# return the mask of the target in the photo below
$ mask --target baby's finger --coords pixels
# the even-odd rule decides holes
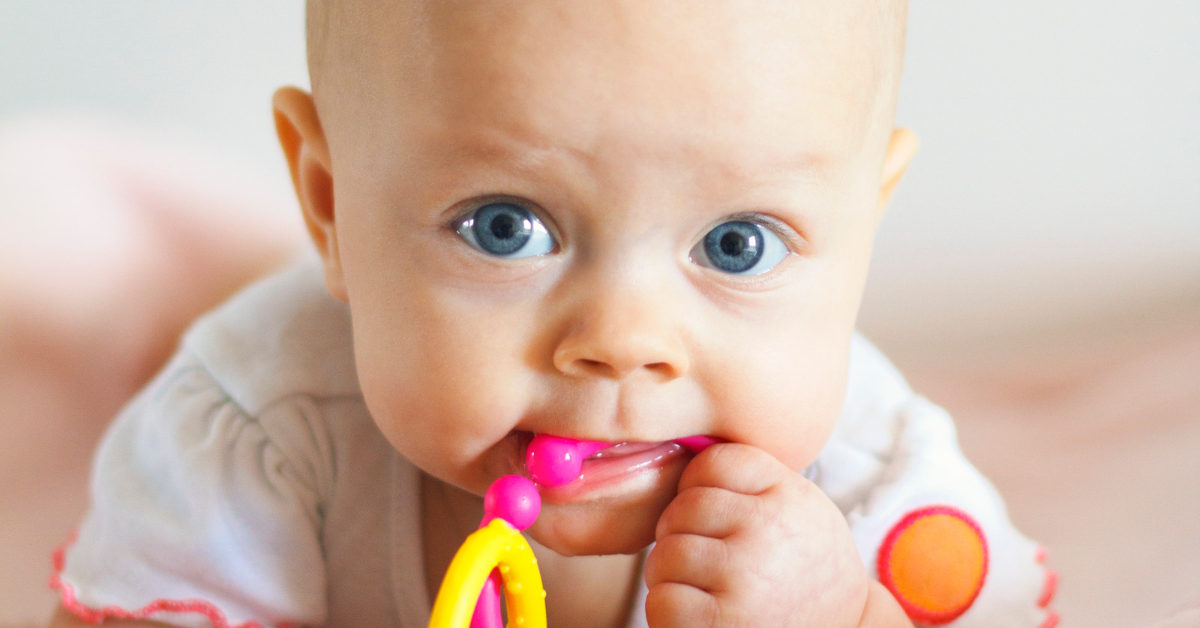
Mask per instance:
[[[729,571],[727,565],[729,557],[727,545],[722,541],[708,537],[685,534],[666,536],[656,544],[647,557],[644,569],[644,578],[648,587],[668,582],[689,585],[711,593],[724,592],[725,576]]]
[[[678,494],[666,508],[658,521],[655,538],[659,540],[673,534],[696,534],[720,539],[727,537],[746,525],[748,519],[758,506],[754,503],[755,497],[718,488],[706,487],[692,487]]]
[[[765,451],[759,448],[739,443],[721,443],[710,447],[696,456],[685,469],[680,479],[678,489],[680,493],[692,487],[709,486],[750,495],[761,494],[784,479],[792,471]]]
[[[664,582],[649,588],[645,605],[647,621],[650,628],[695,628],[699,626],[718,626],[719,611],[718,601],[714,596],[700,589],[687,585],[669,582]]]

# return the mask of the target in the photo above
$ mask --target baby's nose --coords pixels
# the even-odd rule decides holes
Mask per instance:
[[[642,369],[664,382],[683,376],[687,370],[687,358],[683,351],[660,339],[644,336],[603,340],[595,338],[575,338],[561,344],[554,354],[554,364],[560,372],[573,377],[597,377],[621,380]]]
[[[662,382],[678,379],[688,372],[688,355],[676,328],[662,313],[649,314],[627,311],[622,313],[614,312],[593,312],[575,325],[558,344],[553,355],[553,363],[558,370],[568,376],[582,378],[594,377],[620,380],[643,371]]]

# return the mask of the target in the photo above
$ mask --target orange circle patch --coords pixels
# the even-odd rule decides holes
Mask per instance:
[[[932,506],[910,512],[890,531],[879,551],[877,567],[880,582],[891,591],[912,620],[925,624],[938,625],[950,622],[967,610],[977,597],[986,577],[988,559],[986,542],[977,523],[965,513],[949,506]]]

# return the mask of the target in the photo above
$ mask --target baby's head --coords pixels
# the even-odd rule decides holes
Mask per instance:
[[[413,0],[402,2],[326,0],[309,5],[309,58],[314,97],[284,89],[276,97],[277,120],[312,237],[324,259],[329,291],[350,305],[358,373],[368,407],[384,435],[408,460],[443,481],[481,495],[499,475],[523,472],[524,448],[533,433],[632,444],[571,486],[547,491],[533,537],[564,554],[627,552],[645,547],[689,457],[670,440],[700,434],[758,446],[798,471],[813,461],[835,427],[844,394],[849,347],[878,219],[916,146],[913,135],[892,130],[903,44],[904,0],[584,0]]]

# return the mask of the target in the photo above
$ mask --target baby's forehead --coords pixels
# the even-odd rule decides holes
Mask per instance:
[[[531,120],[569,117],[580,135],[621,115],[654,117],[656,128],[675,122],[691,126],[709,121],[728,125],[730,133],[755,132],[737,126],[763,121],[772,125],[792,114],[801,122],[819,118],[825,127],[854,127],[859,137],[879,119],[889,131],[903,39],[903,3],[892,0],[780,0],[683,2],[675,0],[416,0],[375,2],[360,0],[311,0],[309,4],[309,55],[314,93],[327,133],[335,126],[398,116],[411,119],[432,113],[458,124],[507,112]]]
[[[669,52],[679,57],[713,57],[750,48],[773,48],[778,55],[789,56],[800,50],[821,50],[821,59],[870,75],[894,74],[899,69],[907,7],[906,0],[707,0],[698,3],[675,0],[585,0],[577,2],[546,0],[308,0],[308,38],[310,71],[318,75],[346,72],[349,66],[368,59],[413,60],[446,53],[474,40],[489,39],[507,47],[552,52],[566,40],[590,46],[597,54],[637,60],[641,54]],[[650,39],[677,46],[638,46]],[[586,41],[577,40],[579,34],[588,34]]]

